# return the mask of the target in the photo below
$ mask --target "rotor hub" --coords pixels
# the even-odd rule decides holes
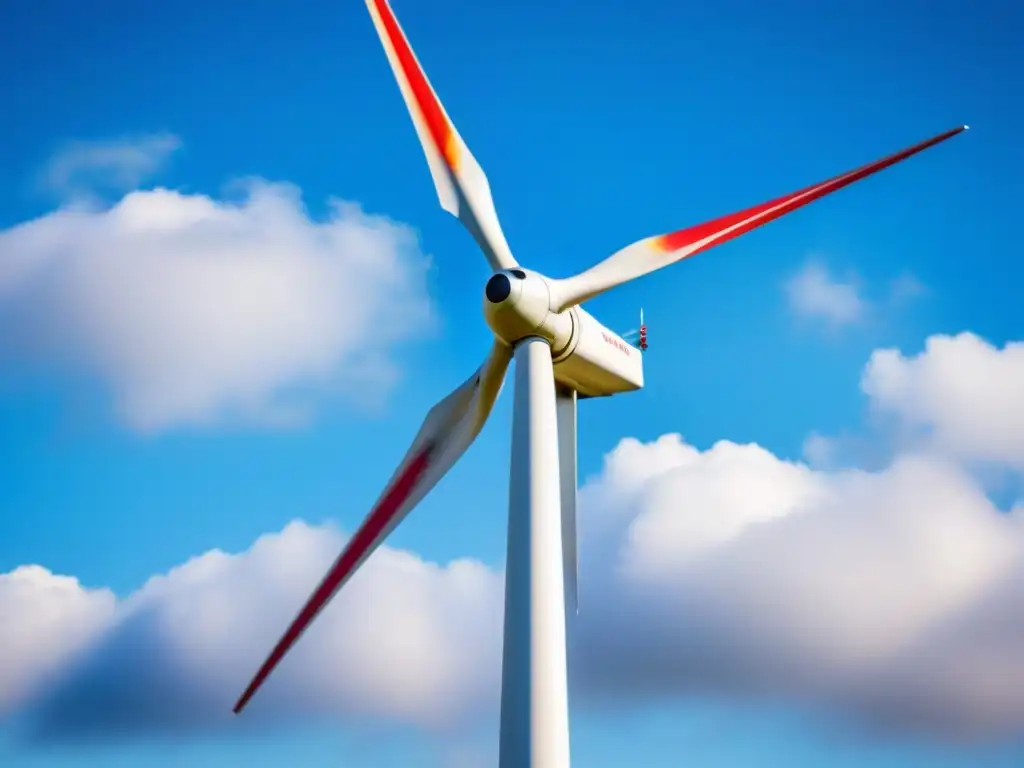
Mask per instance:
[[[539,274],[518,268],[495,272],[485,284],[483,308],[487,323],[498,338],[510,345],[530,336],[539,336],[549,341],[555,351],[563,349],[572,338],[572,321],[569,313],[553,313],[550,308],[550,293],[547,280]]]

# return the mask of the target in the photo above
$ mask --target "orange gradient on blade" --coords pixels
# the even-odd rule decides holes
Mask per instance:
[[[436,149],[452,172],[458,170],[460,157],[458,143],[450,125],[422,70],[419,66],[409,44],[394,15],[387,0],[373,0],[373,4],[381,21],[389,43],[397,59],[398,65],[412,95],[419,113],[434,143]]]
[[[966,126],[960,126],[882,159],[798,191],[736,213],[731,214],[682,230],[651,238],[647,242],[654,249],[664,254],[687,249],[682,257],[695,254],[738,236],[788,213],[950,138],[966,130]]]

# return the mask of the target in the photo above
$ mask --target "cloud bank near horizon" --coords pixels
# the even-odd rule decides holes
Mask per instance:
[[[721,441],[702,451],[672,433],[646,444],[627,437],[606,456],[603,469],[580,489],[581,611],[570,630],[572,679],[583,705],[597,706],[702,694],[802,702],[876,727],[946,739],[997,739],[1020,734],[1024,725],[1024,614],[1014,608],[1024,603],[1024,507],[1001,511],[969,466],[980,459],[1015,471],[1022,456],[1006,428],[1019,416],[1014,392],[1024,391],[1018,343],[996,348],[971,334],[932,337],[919,355],[876,350],[860,382],[871,404],[913,435],[883,469],[818,469],[776,456],[761,446]],[[295,522],[238,554],[210,551],[148,582],[122,602],[36,567],[0,577],[0,645],[16,649],[0,670],[0,714],[28,716],[45,739],[109,738],[228,728],[232,702],[343,543],[338,530]],[[500,668],[502,572],[470,559],[439,564],[384,546],[332,603],[246,711],[253,728],[313,715],[399,724],[440,731],[496,711]]]

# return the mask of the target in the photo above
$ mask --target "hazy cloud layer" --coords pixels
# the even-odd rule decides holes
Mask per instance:
[[[989,738],[1024,730],[1024,516],[999,511],[952,454],[924,450],[901,454],[881,471],[824,471],[778,458],[762,447],[722,441],[702,452],[671,433],[646,445],[628,437],[606,456],[604,468],[581,488],[581,608],[570,630],[575,701],[591,706],[697,693],[795,700],[885,728],[921,730],[942,738]],[[60,675],[21,683],[18,694],[5,696],[10,710],[33,714],[43,736],[61,738],[188,729],[251,727],[229,717],[230,705],[341,545],[337,531],[295,523],[237,555],[210,552],[147,584],[112,611],[108,602],[88,603],[101,634],[83,633]],[[308,714],[371,718],[441,729],[496,709],[500,659],[502,575],[472,561],[433,565],[412,554],[383,548],[339,596],[251,705],[246,724]],[[57,618],[65,611],[37,578],[38,593],[12,610]],[[933,353],[972,355],[972,349],[934,339],[912,364],[930,372]],[[0,647],[21,648],[27,662],[34,663],[36,642],[8,642],[15,621],[0,623]],[[1001,366],[1017,348],[992,351]],[[996,402],[1001,381],[979,396]]]
[[[927,294],[929,290],[917,277],[909,273],[904,273],[890,282],[889,291],[889,302],[895,307],[900,307],[908,302]]]
[[[54,365],[97,376],[112,390],[118,415],[132,428],[149,431],[227,419],[286,424],[304,416],[302,390],[313,387],[352,392],[353,384],[380,394],[395,380],[394,344],[428,330],[433,316],[424,281],[428,263],[412,230],[383,217],[368,215],[355,204],[333,202],[326,220],[312,220],[293,186],[254,180],[240,188],[238,199],[228,201],[162,189],[132,192],[111,207],[70,206],[0,232],[0,368],[11,363]]]
[[[857,285],[853,282],[844,282],[834,278],[823,264],[811,260],[800,272],[790,278],[785,285],[786,296],[793,312],[802,317],[822,321],[831,326],[845,325],[859,321],[863,316],[867,305],[861,296]]]
[[[39,183],[41,187],[62,197],[71,198],[91,195],[97,191],[123,192],[134,188],[160,170],[181,146],[180,138],[168,133],[158,133],[90,141],[79,140],[67,143],[50,159],[40,174]]]

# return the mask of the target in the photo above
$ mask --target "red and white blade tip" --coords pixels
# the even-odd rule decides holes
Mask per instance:
[[[239,714],[259,688],[324,607],[373,550],[381,543],[393,520],[416,487],[429,466],[434,445],[428,444],[414,455],[354,535],[258,671],[233,708],[235,714]]]
[[[460,163],[459,142],[444,109],[436,95],[387,0],[365,0],[377,27],[401,89],[405,97],[417,127],[425,130],[424,139],[429,138],[432,151],[453,171],[457,171]]]
[[[968,129],[968,125],[962,125],[883,158],[822,182],[751,208],[694,226],[652,238],[647,241],[656,250],[664,252],[679,252],[679,259],[694,254],[740,235],[886,168],[944,141]]]
[[[421,143],[441,206],[460,220],[480,246],[493,270],[508,269],[518,266],[501,228],[486,176],[455,128],[421,66],[387,0],[366,0],[369,11]]]

